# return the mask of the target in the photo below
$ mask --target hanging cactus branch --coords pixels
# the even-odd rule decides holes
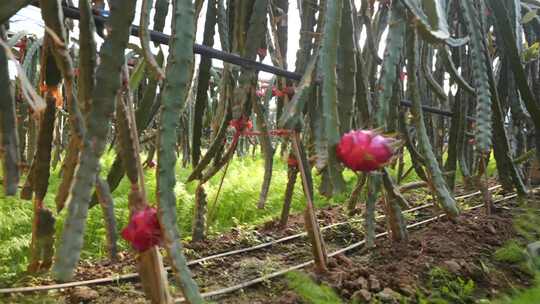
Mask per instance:
[[[92,92],[92,103],[87,120],[87,131],[84,138],[78,166],[74,174],[74,178],[66,204],[68,205],[68,212],[64,227],[61,245],[57,253],[53,270],[56,278],[63,281],[70,280],[73,276],[73,271],[79,259],[83,241],[83,235],[91,194],[99,168],[99,159],[104,151],[107,137],[110,127],[110,117],[114,111],[116,92],[120,87],[120,79],[119,75],[124,61],[124,51],[127,45],[129,36],[129,28],[134,16],[135,8],[135,2],[122,0],[113,2],[111,8],[111,26],[112,30],[102,46],[100,53],[100,63],[96,72],[96,85]]]
[[[166,78],[162,95],[162,109],[160,115],[161,124],[159,133],[157,187],[158,215],[164,238],[164,243],[176,274],[177,280],[186,298],[191,304],[204,303],[196,283],[191,276],[183,250],[177,226],[176,211],[176,199],[174,191],[176,180],[175,174],[176,162],[176,149],[177,129],[180,110],[188,94],[188,82],[191,78],[191,70],[185,67],[190,67],[194,60],[192,50],[194,38],[194,8],[191,0],[173,0],[173,6],[172,33],[167,67],[165,72]]]

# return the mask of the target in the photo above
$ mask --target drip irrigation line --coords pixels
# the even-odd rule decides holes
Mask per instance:
[[[44,291],[82,286],[102,284],[133,280],[137,279],[139,277],[138,273],[130,273],[127,274],[95,279],[56,284],[27,287],[20,287],[0,289],[0,294],[20,293]],[[299,233],[250,247],[225,252],[189,261],[186,265],[190,266],[203,263],[215,259],[253,251],[269,247],[281,243],[306,236],[306,232]],[[321,231],[327,230],[339,226],[354,223],[363,222],[363,219],[355,219],[357,220],[346,221],[335,223],[321,228]],[[410,213],[434,206],[433,202],[424,205],[415,207],[407,210],[404,210],[403,213]],[[481,194],[481,191],[477,191],[456,197],[456,200],[461,200]],[[502,187],[500,184],[487,189],[492,191]],[[384,214],[376,217],[376,219],[380,219],[385,218]],[[171,267],[165,267],[166,271],[170,271]]]
[[[194,44],[193,51],[197,54],[210,58],[216,59],[233,64],[241,66],[248,69],[267,72],[272,74],[299,81],[302,77],[302,74],[297,73],[285,70],[274,66],[261,63],[254,60],[250,60],[239,56],[239,55],[229,53],[206,46],[198,44]],[[156,43],[168,45],[170,37],[171,36],[160,32],[149,30],[151,40]],[[71,19],[80,19],[80,10],[76,7],[62,5],[64,16]],[[94,14],[94,19],[97,24],[102,24],[106,23],[108,18],[100,14]],[[131,35],[134,36],[139,37],[140,26],[135,25],[131,25]],[[39,3],[33,2],[33,6],[39,7]]]
[[[313,264],[315,260],[311,260],[264,276],[259,277],[255,279],[225,288],[200,294],[203,298],[207,298],[222,295],[243,289],[269,280],[278,277],[295,270],[301,269]],[[366,239],[363,240],[328,254],[328,257],[333,257],[353,250],[362,246],[366,243]],[[446,216],[447,215],[443,213],[425,220],[405,226],[408,230],[434,222]],[[516,193],[508,196],[492,202],[495,204],[517,197]],[[485,206],[484,204],[480,204],[464,209],[467,211],[478,209]],[[384,232],[374,235],[376,239],[386,236],[390,233]],[[173,303],[183,303],[187,300],[184,298],[176,298]],[[540,188],[529,190],[534,191]]]
[[[421,106],[423,110],[423,111],[428,113],[440,115],[447,117],[453,117],[454,113],[450,111],[444,110],[429,106],[423,105]],[[412,108],[412,102],[408,100],[401,100],[400,103],[401,106],[410,108],[411,106]],[[476,118],[467,115],[466,118],[470,121],[476,121]]]
[[[203,45],[195,43],[193,49],[194,53],[206,57],[237,65],[250,70],[261,71],[294,80],[300,81],[303,75],[302,74],[286,70],[275,66],[262,63],[255,60],[244,58],[236,54],[226,52]],[[157,31],[149,30],[150,38],[152,42],[167,45],[171,36]],[[65,18],[80,20],[80,11],[77,7],[62,5]],[[422,105],[422,108],[425,112],[450,117],[454,116],[452,112],[428,106]],[[97,24],[103,24],[107,22],[107,12],[99,10],[98,14],[94,14],[94,19]],[[132,25],[130,30],[132,36],[139,37],[140,27],[136,25]],[[400,105],[404,107],[411,107],[412,103],[407,100],[401,100]],[[39,8],[39,2],[33,2],[32,5]],[[471,117],[466,117],[470,120],[476,120]],[[315,80],[318,84],[321,80]]]
[[[443,110],[436,108],[428,106],[422,105],[422,108],[424,112],[427,112],[444,116],[451,117],[453,116],[453,113],[449,111]],[[408,107],[408,108],[412,107],[412,102],[408,100],[401,100],[400,103],[401,106]]]

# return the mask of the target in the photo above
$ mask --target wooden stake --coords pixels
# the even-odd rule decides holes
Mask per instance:
[[[169,292],[167,277],[167,272],[163,266],[163,260],[157,246],[153,246],[153,247],[141,253],[138,258],[138,270],[144,292],[152,304],[170,304],[173,300]]]
[[[298,133],[294,132],[292,136],[295,155],[298,161],[298,164],[303,184],[304,191],[306,198],[306,207],[304,215],[305,227],[312,245],[312,249],[317,273],[322,273],[327,272],[327,256],[323,238],[322,238],[315,213],[312,196],[312,185],[310,186],[311,179],[308,179],[308,173],[305,166],[309,166],[306,159],[300,142]]]

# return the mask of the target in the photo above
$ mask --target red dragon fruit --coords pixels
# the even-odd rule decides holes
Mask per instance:
[[[158,221],[156,209],[151,207],[147,207],[143,210],[134,212],[127,227],[122,230],[122,237],[131,244],[133,248],[139,252],[143,252],[155,245],[160,245],[162,239],[160,226]]]
[[[345,166],[355,171],[360,171],[367,172],[379,169],[389,161],[393,154],[393,150],[391,146],[393,139],[380,135],[370,130],[353,130],[343,136],[340,141],[336,149],[338,158],[342,161]]]

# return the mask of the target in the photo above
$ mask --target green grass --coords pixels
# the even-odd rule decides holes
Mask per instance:
[[[526,254],[520,246],[515,240],[510,240],[502,247],[496,250],[494,256],[497,261],[502,262],[513,264],[517,264],[526,261]]]
[[[476,288],[473,280],[466,280],[450,273],[445,269],[438,267],[434,267],[429,271],[427,286],[432,294],[426,299],[422,297],[420,303],[462,303],[464,304],[473,302],[473,294]]]
[[[287,273],[288,286],[296,292],[302,299],[305,303],[316,304],[341,304],[343,303],[338,295],[329,286],[316,284],[309,276],[301,272],[296,272]]]

